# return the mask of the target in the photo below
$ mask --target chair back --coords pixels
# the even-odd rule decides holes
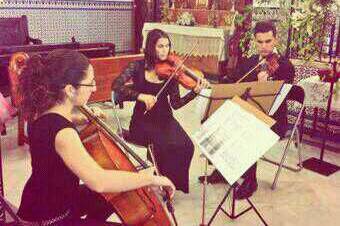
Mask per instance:
[[[133,55],[125,55],[113,57],[98,58],[94,58],[90,59],[91,65],[93,66],[95,79],[97,86],[97,91],[92,94],[89,101],[92,102],[111,101],[111,87],[112,83],[123,71],[127,67],[129,63],[134,61],[144,59],[144,54],[135,54]]]
[[[15,107],[19,107],[21,100],[21,98],[18,91],[19,82],[19,78],[24,68],[29,57],[27,53],[21,52],[19,52],[12,55],[10,61],[9,65],[8,70],[10,85],[11,99],[12,103]]]
[[[299,102],[301,104],[303,104],[304,103],[305,93],[302,87],[297,85],[293,85],[291,89],[288,94],[286,99],[289,100],[291,100]]]
[[[10,224],[6,224],[4,225],[22,226],[21,221],[17,214],[16,215],[17,209],[16,207],[15,207],[10,203],[0,194],[0,207],[3,208],[3,211],[8,213],[11,218],[15,221]]]
[[[25,45],[29,44],[28,20],[26,15],[22,15],[24,16],[13,18],[0,18],[0,46]]]

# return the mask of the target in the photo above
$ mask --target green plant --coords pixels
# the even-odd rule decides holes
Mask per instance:
[[[284,53],[287,47],[286,42],[287,34],[290,27],[292,27],[292,33],[291,40],[289,47],[297,57],[307,61],[312,60],[319,56],[321,45],[325,42],[327,27],[332,21],[328,18],[332,18],[332,14],[336,9],[336,5],[333,0],[297,0],[293,7],[292,14],[290,16],[290,8],[286,1],[279,0],[281,19],[277,24],[279,43],[277,47],[279,52]],[[243,56],[249,56],[254,54],[255,50],[251,27],[248,27],[242,35],[240,42],[240,46]],[[244,15],[240,16],[238,20],[235,19],[235,23],[242,24],[249,13],[254,13],[254,9],[250,7],[246,10]],[[267,0],[260,0],[260,3],[271,3]]]
[[[291,43],[289,47],[293,50],[298,57],[308,61],[319,57],[320,51],[322,45],[325,41],[327,28],[333,21],[331,20],[332,16],[332,9],[334,6],[334,0],[300,0],[294,8],[292,15],[287,22],[291,24],[293,30]]]
[[[252,34],[251,25],[245,25],[245,30],[241,36],[239,44],[241,51],[243,56],[249,56],[253,54],[255,52],[252,44],[253,36]],[[234,17],[234,23],[235,27],[238,26],[242,26],[247,18],[253,13],[253,9],[252,5],[249,5],[244,8],[243,14],[241,14],[237,12],[236,13]]]
[[[165,23],[169,23],[168,24],[172,21],[170,19],[169,8],[167,7],[163,7],[161,11],[162,19],[161,17],[161,22]]]

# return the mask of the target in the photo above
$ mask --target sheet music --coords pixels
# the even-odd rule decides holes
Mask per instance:
[[[211,96],[212,92],[212,89],[202,89],[200,93],[201,94],[205,96],[206,96],[206,97],[202,97],[203,96],[198,96],[196,101],[196,105],[195,109],[196,113],[200,115],[200,119],[202,120],[205,115],[207,108],[208,102],[209,104],[209,100],[210,99],[206,98]]]
[[[272,107],[269,112],[270,117],[271,116],[274,115],[274,114],[278,109],[279,108],[286,97],[291,89],[293,85],[291,84],[283,84],[283,85],[279,93],[274,102]]]
[[[279,137],[274,132],[270,130],[269,126],[250,113],[241,108],[238,104],[228,100],[212,115],[207,120],[194,135],[193,139],[199,146],[201,151],[214,165],[228,182],[230,184],[234,184],[250,166],[254,164],[264,153],[278,141]]]

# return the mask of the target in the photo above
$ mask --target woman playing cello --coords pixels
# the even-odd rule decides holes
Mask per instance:
[[[25,69],[21,75],[20,85],[23,98],[22,106],[24,111],[29,114],[32,121],[28,128],[31,158],[32,173],[24,189],[18,214],[23,220],[36,223],[33,225],[61,225],[65,226],[92,225],[115,225],[117,224],[104,222],[113,212],[112,208],[99,193],[121,192],[135,189],[145,186],[166,186],[174,189],[173,183],[165,177],[155,176],[139,173],[126,172],[114,170],[104,170],[93,160],[84,147],[74,124],[83,118],[73,110],[85,104],[90,96],[96,89],[94,78],[93,69],[86,57],[78,52],[70,50],[54,50],[44,60],[37,55],[30,58]],[[79,186],[79,179],[83,181],[86,186]],[[85,220],[80,218],[86,214]]]
[[[174,79],[169,83],[164,91],[157,97],[157,93],[161,90],[166,81],[160,78],[155,69],[158,64],[169,60],[169,55],[171,44],[168,35],[159,29],[154,29],[148,33],[145,50],[145,60],[137,61],[130,63],[123,73],[113,82],[112,89],[119,98],[131,100],[135,100],[136,103],[130,125],[130,138],[140,143],[149,143],[153,144],[156,164],[161,174],[170,178],[174,183],[177,188],[185,193],[189,193],[189,169],[194,149],[193,144],[189,137],[174,117],[172,113],[172,108],[177,109],[183,106],[193,99],[200,90],[207,87],[209,83],[204,79],[199,79],[194,89],[183,97],[180,97],[178,82]],[[132,89],[123,85],[132,78],[133,83]]]

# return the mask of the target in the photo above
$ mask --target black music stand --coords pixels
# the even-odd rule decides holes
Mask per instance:
[[[212,86],[213,91],[203,118],[202,123],[221,106],[226,99],[231,99],[235,96],[240,96],[242,99],[247,101],[251,106],[247,105],[241,106],[246,110],[251,111],[255,116],[271,126],[276,122],[267,116],[271,108],[283,85],[283,81],[269,81],[267,82],[251,82],[235,84],[221,84]],[[264,219],[249,198],[246,199],[250,206],[239,213],[235,213],[236,200],[235,197],[236,188],[240,185],[236,181],[227,191],[207,224],[203,223],[199,226],[210,226],[219,211],[221,211],[232,219],[236,219],[249,211],[253,209],[260,219],[263,224],[267,226],[268,225]],[[224,209],[222,207],[230,194],[232,195],[232,204],[231,213],[229,213]],[[255,107],[257,111],[249,108]],[[206,173],[204,177],[207,177]],[[205,200],[203,200],[204,204]]]
[[[235,196],[236,190],[239,185],[237,182],[232,185],[231,185],[224,196],[213,214],[210,219],[207,225],[211,225],[211,224],[218,213],[220,211],[221,211],[225,214],[231,219],[233,220],[236,219],[244,214],[249,211],[253,209],[257,215],[260,219],[262,223],[266,226],[268,226],[268,225],[260,213],[256,208],[254,204],[251,202],[249,198],[246,198],[246,200],[249,204],[250,206],[244,210],[239,213],[236,214],[235,211],[236,201]],[[225,202],[230,194],[232,195],[232,206],[231,213],[229,213],[222,207]]]
[[[253,106],[266,114],[268,114],[273,105],[276,98],[279,94],[283,85],[284,81],[272,81],[260,82],[257,81],[253,82],[246,82],[234,84],[212,84],[212,93],[202,120],[202,123],[223,104],[225,100],[231,99],[235,96],[239,96]]]
[[[334,173],[340,170],[340,167],[334,164],[324,161],[324,153],[326,146],[326,141],[328,134],[328,129],[330,118],[330,114],[333,95],[334,86],[337,81],[338,81],[339,77],[337,70],[336,71],[337,62],[333,62],[333,76],[330,81],[330,93],[327,104],[326,115],[326,121],[324,129],[324,133],[322,137],[322,144],[320,153],[320,157],[319,159],[314,157],[308,159],[303,162],[303,167],[307,169],[325,176],[329,176]]]
[[[2,158],[1,141],[1,134],[0,137],[0,197],[3,196],[4,196],[3,182],[2,165]],[[0,226],[3,222],[4,224],[6,219],[5,217],[5,213],[4,206],[0,201]]]

